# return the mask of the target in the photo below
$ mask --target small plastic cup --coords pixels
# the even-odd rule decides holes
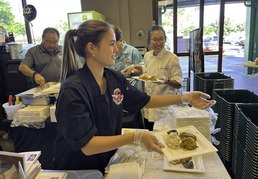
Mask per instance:
[[[4,103],[2,106],[4,109],[7,116],[8,121],[9,120],[13,120],[14,115],[20,108],[21,110],[22,104],[22,103],[14,105],[10,105],[9,107],[8,103]]]

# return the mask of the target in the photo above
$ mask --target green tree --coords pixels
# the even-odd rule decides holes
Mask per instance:
[[[185,28],[181,30],[181,33],[185,36],[189,36],[190,32],[194,30],[195,29],[197,28],[193,25],[189,25],[191,26],[185,27]]]
[[[215,33],[213,27],[209,25],[208,26],[204,26],[203,31],[203,35],[207,36],[211,35]]]
[[[15,16],[12,14],[11,9],[12,9],[9,3],[10,2],[5,2],[4,0],[0,0],[0,25],[4,27],[5,27],[8,32],[13,32],[15,36],[16,35],[25,35],[26,33],[25,27],[24,24],[17,22],[15,22]]]
[[[64,38],[67,31],[69,30],[68,23],[60,20],[56,26],[54,27],[59,31],[60,35],[59,44],[63,44]]]
[[[189,32],[197,28],[196,22],[194,21],[193,20],[193,14],[198,14],[199,8],[197,7],[191,7],[189,8],[178,8],[177,14],[178,16],[177,28],[178,30],[178,36],[189,36]],[[173,34],[173,9],[167,9],[163,15],[162,18],[162,26],[166,28],[168,34]]]
[[[214,34],[218,34],[218,29],[219,31],[218,26],[218,20],[214,20],[216,21],[209,24],[210,28]]]
[[[235,29],[236,32],[244,32],[245,30],[245,24],[243,23],[239,23],[241,24],[236,24]]]
[[[225,36],[229,36],[231,33],[235,31],[234,25],[233,22],[232,24],[233,20],[229,18],[225,18],[224,23],[224,34]]]
[[[234,32],[243,32],[245,31],[245,27],[243,23],[236,24],[232,23],[235,22],[230,18],[225,18],[224,23],[224,36],[229,36]],[[218,20],[215,20],[215,22],[213,22],[204,27],[204,35],[209,35],[218,34],[218,29],[219,31],[218,27],[219,25]]]

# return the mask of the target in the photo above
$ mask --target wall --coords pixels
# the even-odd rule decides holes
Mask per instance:
[[[257,33],[258,29],[258,1],[254,0],[252,0],[252,3],[247,5],[247,10],[246,27],[246,32],[245,51],[245,57],[246,61],[255,61],[256,57],[258,57],[258,44],[257,46],[258,41],[258,37]],[[248,68],[247,73],[248,74],[252,74],[253,72],[252,68]]]
[[[110,23],[118,26],[122,29],[123,33],[124,39],[127,43],[132,45],[136,47],[147,47],[147,33],[152,24],[152,0],[81,0],[82,11],[93,10],[102,13],[106,17],[106,21]],[[144,36],[140,38],[135,35],[141,31],[144,33]]]

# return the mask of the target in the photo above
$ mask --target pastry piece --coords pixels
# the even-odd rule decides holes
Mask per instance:
[[[172,164],[175,165],[182,163],[181,162],[180,160],[173,160],[169,162]]]
[[[194,135],[190,133],[186,132],[182,132],[182,134],[181,132],[179,136],[181,140],[188,137],[192,137],[195,141],[197,141],[197,137]]]
[[[166,143],[168,146],[169,147],[173,149],[176,149],[180,147],[180,142],[181,142],[180,138],[177,133],[173,132],[170,132],[164,139]]]
[[[178,134],[177,130],[173,129],[168,131],[167,130],[167,134],[170,134],[172,132],[177,134],[178,136]]]
[[[153,81],[157,81],[157,77],[155,76],[150,76],[148,79],[148,80]]]
[[[192,161],[191,162],[192,158],[193,157],[190,157],[186,158],[182,158],[184,159],[170,161],[170,163],[174,165],[178,165],[178,164],[182,163],[183,166],[188,169],[193,169],[194,167],[194,165]]]
[[[141,74],[139,78],[143,80],[148,80],[149,78],[150,77],[146,74],[142,74],[142,76]]]
[[[195,140],[193,139],[195,138],[190,137],[186,137],[182,139],[181,140],[180,146],[182,149],[189,150],[193,150],[197,148],[197,144]]]
[[[180,160],[180,161],[185,168],[189,169],[193,169],[194,167],[194,165],[192,161],[191,162],[192,158],[193,157],[187,157],[189,158],[184,158]]]
[[[193,169],[194,167],[194,165],[192,161],[188,161],[183,163],[182,161],[182,165],[186,168],[189,169]]]
[[[192,159],[192,157],[190,157],[181,159],[180,160],[181,163],[185,163],[191,161]]]

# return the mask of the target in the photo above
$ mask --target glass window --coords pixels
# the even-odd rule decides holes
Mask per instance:
[[[27,42],[26,35],[24,19],[22,13],[22,9],[21,0],[1,0],[1,11],[0,9],[3,21],[2,19],[0,26],[1,25],[6,28],[7,32],[9,33],[13,33],[14,36],[16,41],[23,42]]]
[[[74,12],[81,12],[81,1],[79,0],[68,1],[60,0],[27,0],[27,4],[33,5],[36,9],[37,13],[35,19],[31,21],[31,30],[33,41],[37,44],[41,42],[41,36],[44,28],[49,27],[53,27],[58,29],[60,33],[60,39],[59,44],[62,44],[65,33],[68,29],[68,24],[67,13]],[[22,43],[27,43],[24,21],[22,5],[21,0],[4,0],[4,2],[9,3],[11,8],[11,12],[10,13],[14,15],[14,21],[18,24],[22,24],[23,30],[23,34],[20,32],[15,32],[13,26],[6,30],[10,31],[14,31],[15,41]]]

